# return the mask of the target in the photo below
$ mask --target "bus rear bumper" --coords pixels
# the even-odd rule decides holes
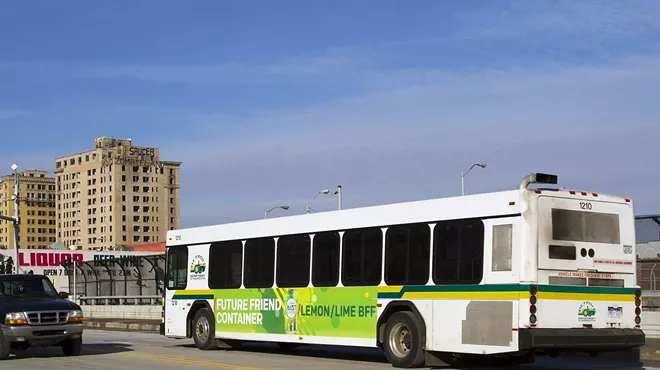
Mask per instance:
[[[569,351],[584,351],[589,352],[612,351],[624,350],[636,348],[645,345],[645,333],[640,329],[604,328],[591,329],[589,328],[570,328],[564,329],[538,328],[536,329],[523,329],[519,330],[519,350],[526,350]]]

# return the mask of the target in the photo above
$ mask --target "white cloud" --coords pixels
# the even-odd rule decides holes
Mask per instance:
[[[473,9],[457,17],[467,25],[458,35],[467,38],[492,39],[525,39],[532,40],[540,35],[555,37],[576,36],[594,36],[600,39],[622,39],[660,32],[660,25],[657,21],[660,16],[660,2],[653,0],[620,1],[616,0],[589,0],[585,1],[567,0],[541,1],[515,0],[506,9],[498,13]]]
[[[308,79],[317,77],[321,75],[336,74],[351,68],[359,66],[367,62],[366,58],[343,56],[320,56],[316,57],[293,58],[279,62],[256,64],[229,62],[215,64],[193,65],[136,65],[89,68],[71,74],[73,78],[131,78],[148,81],[170,83],[203,84],[239,84],[243,85],[276,81],[305,83]]]
[[[22,110],[10,109],[1,109],[0,107],[0,120],[6,120],[24,117],[29,115],[32,113],[27,111]]]

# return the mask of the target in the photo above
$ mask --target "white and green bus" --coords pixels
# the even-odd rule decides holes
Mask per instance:
[[[167,235],[166,293],[161,334],[171,338],[192,338],[200,350],[239,345],[247,341],[274,342],[287,350],[301,344],[381,347],[392,366],[405,368],[441,365],[469,355],[505,357],[518,364],[533,361],[534,356],[575,351],[591,353],[634,348],[646,343],[641,326],[641,291],[636,283],[635,226],[632,200],[599,193],[551,188],[531,188],[529,184],[557,184],[557,176],[536,173],[525,177],[516,190],[342,210],[171,231]]]

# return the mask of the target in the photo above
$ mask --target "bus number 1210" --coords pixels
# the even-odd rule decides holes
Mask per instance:
[[[588,210],[592,210],[592,204],[589,202],[581,202],[579,203],[580,209]]]

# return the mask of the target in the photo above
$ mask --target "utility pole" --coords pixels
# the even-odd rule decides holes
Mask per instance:
[[[73,257],[71,260],[72,265],[73,285],[73,295],[74,303],[78,304],[76,296],[77,294],[77,286],[76,275],[77,263],[75,259]]]
[[[17,171],[18,166],[16,164],[12,164],[12,169],[14,172],[14,220],[15,218],[14,227],[14,237],[15,259],[15,264],[16,274],[18,274],[20,269],[19,254],[19,229],[20,225],[19,210],[20,199],[19,188],[19,177]]]
[[[342,186],[340,185],[339,184],[336,191],[334,194],[338,196],[338,210],[342,210],[343,206],[342,201]]]
[[[20,205],[19,190],[18,174],[16,171],[18,167],[15,163],[11,167],[14,172],[14,193],[13,197],[15,209],[14,210],[14,217],[11,217],[0,215],[0,220],[8,221],[13,223],[14,233],[14,249],[15,255],[14,259],[15,269],[16,269],[15,273],[19,274],[19,227],[20,223],[19,216],[19,203]]]

